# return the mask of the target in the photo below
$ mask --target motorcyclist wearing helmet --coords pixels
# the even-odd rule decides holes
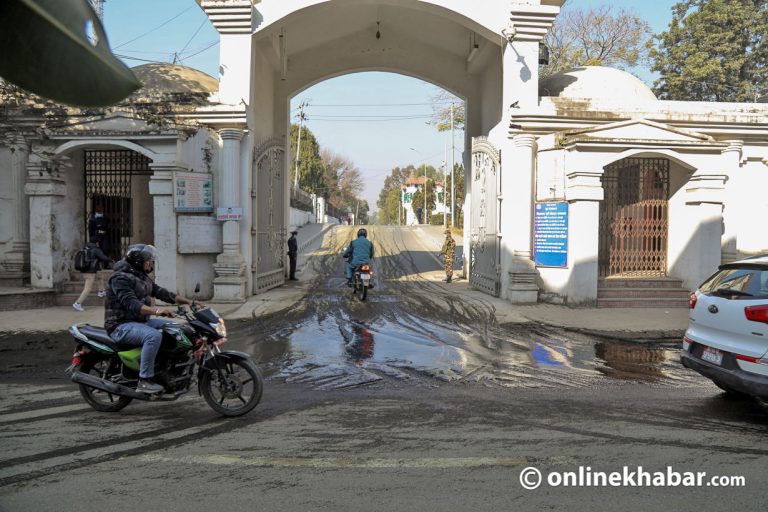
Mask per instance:
[[[137,390],[149,393],[157,393],[163,391],[163,386],[153,382],[155,359],[162,340],[162,334],[158,329],[167,322],[150,316],[173,317],[174,313],[171,309],[157,308],[151,306],[151,298],[155,297],[167,303],[194,304],[194,300],[173,293],[162,287],[158,286],[148,274],[153,273],[156,254],[156,250],[152,245],[136,244],[129,247],[124,258],[115,265],[107,286],[105,308],[105,327],[111,338],[116,342],[142,347],[139,379]],[[205,305],[198,302],[201,307]]]
[[[347,284],[351,286],[353,273],[356,268],[362,265],[370,264],[370,260],[374,258],[374,253],[373,244],[367,238],[367,230],[361,227],[357,233],[357,239],[352,241],[343,254],[344,258],[348,259],[346,270]]]

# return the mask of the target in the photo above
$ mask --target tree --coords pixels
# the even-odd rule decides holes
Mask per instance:
[[[313,193],[324,197],[326,187],[324,178],[325,168],[319,153],[319,146],[313,133],[306,127],[302,127],[301,134],[301,140],[300,155],[298,171],[298,183],[299,187],[306,192]],[[291,157],[290,168],[290,173],[291,185],[294,181],[296,152],[296,147],[298,132],[298,125],[292,124],[290,132]]]
[[[325,191],[322,195],[336,208],[347,210],[355,207],[358,199],[364,188],[364,182],[360,171],[351,160],[344,156],[324,148],[319,154],[324,165],[324,173]]]
[[[549,64],[540,68],[540,76],[545,77],[570,68],[582,66],[608,66],[624,69],[633,67],[647,60],[651,33],[649,24],[630,11],[622,9],[615,13],[612,6],[606,5],[584,11],[580,10],[565,10],[555,21],[546,36],[545,43],[549,50]]]
[[[667,31],[656,36],[657,45],[652,50],[653,70],[659,72],[661,76],[654,84],[656,95],[662,99],[710,101],[755,101],[758,95],[766,92],[765,84],[768,77],[768,47],[764,38],[768,31],[768,2],[764,0],[686,0],[678,2],[672,9],[673,16]]]
[[[423,211],[422,216],[422,223],[429,219],[432,211],[434,211],[436,203],[435,186],[435,181],[432,179],[428,179],[426,186],[426,211]],[[424,190],[420,188],[413,195],[411,204],[414,214],[416,214],[417,209],[420,208],[424,210],[425,199],[424,194]]]
[[[455,181],[454,186],[454,193],[456,200],[456,204],[454,211],[456,222],[455,226],[458,227],[463,226],[463,211],[465,188],[465,184],[464,169],[463,165],[459,163],[455,163],[453,176]],[[452,201],[450,188],[447,189],[446,196],[446,205],[449,209]],[[450,186],[450,178],[449,176],[447,186]]]
[[[398,220],[398,210],[401,206],[401,189],[407,179],[416,168],[412,165],[405,167],[395,167],[385,179],[376,204],[379,209],[379,214],[376,219],[379,224],[396,224]]]
[[[453,107],[453,128],[456,130],[464,128],[466,116],[466,107],[465,103],[447,91],[440,89],[436,94],[431,97],[431,101],[433,113],[430,123],[435,126],[439,132],[442,132],[451,130],[451,110]]]

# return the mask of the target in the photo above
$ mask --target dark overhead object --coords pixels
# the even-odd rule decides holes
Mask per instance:
[[[4,49],[0,54],[0,76],[26,90],[55,101],[78,106],[106,106],[118,102],[140,87],[140,83],[125,65],[110,52],[106,36],[100,21],[86,0],[2,0],[0,4],[0,48]]]

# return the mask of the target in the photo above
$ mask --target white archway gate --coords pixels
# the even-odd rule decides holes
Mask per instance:
[[[501,259],[500,255],[501,239],[499,216],[500,179],[501,159],[499,151],[484,137],[479,137],[472,140],[471,191],[471,225],[469,260],[469,282],[474,288],[498,297],[501,290]]]
[[[534,169],[531,147],[518,148],[519,159],[510,133],[511,105],[520,113],[538,107],[538,70],[539,44],[556,17],[564,0],[485,0],[476,3],[457,0],[299,0],[288,2],[281,0],[197,0],[220,33],[220,85],[216,100],[220,103],[203,114],[218,122],[247,124],[245,147],[256,148],[259,140],[284,140],[290,132],[290,100],[303,90],[330,78],[356,72],[379,71],[398,73],[431,83],[466,100],[465,147],[476,136],[488,137],[494,145],[485,144],[475,155],[465,151],[464,164],[468,196],[465,221],[465,248],[471,246],[471,283],[477,288],[513,301],[530,300],[530,288],[528,269],[531,251],[530,229],[506,223],[502,240],[498,216],[518,219],[522,225],[529,221],[532,197],[531,177],[510,167]],[[245,244],[250,233],[253,252],[243,255],[253,274],[252,294],[283,283],[287,207],[285,149],[260,147],[251,163],[251,205],[240,225],[240,240]],[[499,185],[502,172],[510,189],[507,202],[499,203]],[[471,159],[477,158],[477,183],[472,183]],[[500,150],[509,156],[503,165],[499,159]],[[509,184],[519,179],[525,182],[518,188]]]

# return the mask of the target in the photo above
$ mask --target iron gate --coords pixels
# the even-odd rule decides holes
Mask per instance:
[[[471,221],[469,275],[470,284],[477,289],[498,297],[500,293],[500,242],[498,228],[498,217],[500,154],[483,136],[472,139]]]
[[[86,150],[84,155],[85,193],[84,217],[85,221],[85,232],[88,233],[88,223],[97,207],[101,207],[107,222],[107,237],[105,251],[112,260],[119,260],[130,244],[133,231],[133,205],[132,194],[133,178],[138,175],[149,175],[153,172],[149,168],[150,159],[134,151],[128,150]]]
[[[604,198],[600,206],[599,271],[601,277],[614,276],[637,277],[665,277],[667,272],[668,199],[669,195],[669,163],[667,159],[629,158],[607,165],[602,179]]]
[[[253,293],[257,294],[283,284],[285,280],[285,256],[287,251],[285,218],[286,204],[285,175],[285,146],[281,139],[272,139],[261,146],[255,153],[253,169],[254,174],[252,195],[252,212],[255,226],[252,231],[254,261],[252,266],[253,278]]]

